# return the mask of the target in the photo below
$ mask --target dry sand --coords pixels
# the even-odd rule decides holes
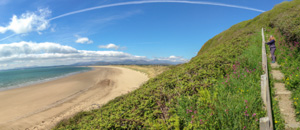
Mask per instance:
[[[48,129],[50,129],[62,120],[70,117],[79,112],[97,108],[118,96],[125,94],[135,89],[148,80],[148,76],[143,73],[128,69],[119,67],[113,67],[109,66],[103,67],[93,67],[95,70],[74,75],[48,82],[15,89],[8,90],[0,92],[0,130]]]

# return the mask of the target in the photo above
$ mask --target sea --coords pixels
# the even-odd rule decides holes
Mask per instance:
[[[29,68],[23,69],[5,70],[1,70],[0,73],[0,91],[22,87],[45,82],[49,81],[68,76],[92,70],[92,68],[86,67],[62,66],[64,67],[47,67]]]

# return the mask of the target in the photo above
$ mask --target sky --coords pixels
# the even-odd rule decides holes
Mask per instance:
[[[195,56],[205,42],[233,25],[243,21],[251,19],[259,15],[265,11],[271,10],[275,5],[285,0],[212,0],[208,1],[194,0],[96,0],[9,0],[0,0],[0,70],[22,67],[66,65],[80,62],[101,61],[140,60],[152,61],[155,60],[162,60],[177,63],[185,63]]]

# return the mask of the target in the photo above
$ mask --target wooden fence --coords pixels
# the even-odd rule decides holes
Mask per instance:
[[[262,66],[264,73],[265,74],[261,75],[261,96],[263,100],[265,107],[267,111],[267,117],[260,118],[260,130],[272,130],[274,129],[272,113],[271,98],[270,94],[269,81],[268,69],[267,58],[266,52],[265,43],[264,29],[262,27]]]

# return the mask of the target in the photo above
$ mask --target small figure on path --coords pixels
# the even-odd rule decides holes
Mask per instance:
[[[275,42],[275,37],[271,35],[269,39],[269,40],[270,41],[265,44],[269,45],[271,54],[272,62],[273,63],[275,63],[275,55],[274,54],[276,49]]]

